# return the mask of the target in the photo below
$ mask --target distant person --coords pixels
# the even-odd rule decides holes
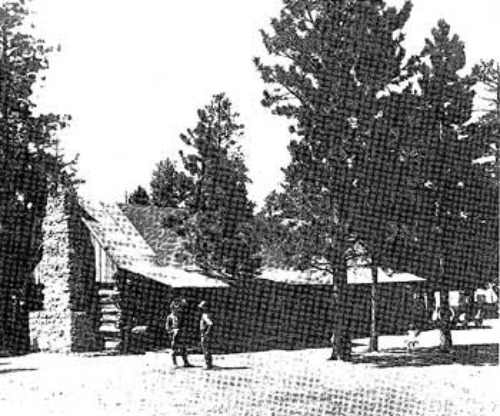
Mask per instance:
[[[451,328],[452,325],[456,318],[456,314],[452,307],[439,307],[437,310],[437,319],[438,325]]]
[[[329,356],[328,360],[338,360],[338,355],[336,346],[335,341],[335,331],[333,331],[330,339],[331,347],[332,348],[330,358]]]
[[[456,314],[452,307],[445,308],[441,307],[437,307],[434,311],[432,315],[432,320],[437,327],[445,326],[449,326],[451,327],[456,318]]]
[[[407,337],[405,341],[408,353],[409,352],[413,352],[418,345],[419,344],[419,340],[418,339],[421,332],[416,326],[415,324],[411,323],[408,328],[408,333]]]
[[[478,301],[475,305],[475,307],[473,311],[473,320],[476,327],[481,327],[483,323],[485,314],[484,313],[484,305],[483,303]]]
[[[208,302],[203,300],[199,305],[202,313],[200,320],[200,325],[201,345],[204,357],[207,371],[213,369],[213,364],[211,350],[212,346],[212,342],[213,319]]]
[[[173,301],[171,305],[171,312],[167,318],[166,323],[166,329],[171,338],[171,351],[173,364],[177,367],[177,356],[181,355],[185,367],[192,367],[188,360],[186,342],[186,329],[184,315],[184,309],[186,305],[185,299]]]
[[[440,342],[441,344],[440,349],[444,352],[450,351],[452,345],[451,332],[455,318],[455,313],[451,307],[439,307],[437,310],[437,325],[440,330]]]

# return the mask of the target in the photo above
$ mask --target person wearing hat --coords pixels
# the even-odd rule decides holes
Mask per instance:
[[[213,369],[211,348],[213,321],[208,302],[203,300],[199,305],[200,310],[201,309],[202,313],[200,321],[201,345],[206,365],[207,370]]]
[[[186,344],[186,330],[184,321],[183,310],[187,303],[185,299],[176,300],[170,304],[171,311],[166,321],[166,329],[171,337],[171,346],[172,360],[174,365],[177,366],[177,356],[181,355],[185,367],[192,367],[188,360]]]

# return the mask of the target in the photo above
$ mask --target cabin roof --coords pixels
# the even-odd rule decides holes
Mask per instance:
[[[96,202],[81,200],[81,205],[88,215],[83,221],[98,242],[118,267],[146,277],[172,287],[227,287],[227,284],[218,279],[207,276],[196,269],[184,249],[182,237],[165,225],[165,219],[179,210],[171,208],[165,208]],[[277,267],[275,262],[266,261],[266,265],[258,279],[293,285],[333,285],[333,278],[331,274],[312,270],[302,271]],[[378,273],[379,284],[396,283],[412,283],[426,281],[424,279],[409,273],[398,273],[390,274],[379,268]],[[370,268],[365,266],[354,266],[348,268],[348,283],[353,285],[370,284],[372,280]]]
[[[109,203],[82,201],[81,205],[89,216],[82,220],[96,240],[104,249],[109,256],[118,267],[146,277],[172,287],[226,287],[227,284],[219,280],[204,275],[178,260],[176,255],[182,247],[182,241],[178,236],[173,237],[171,231],[161,229],[160,224],[162,216],[168,214],[152,207],[144,207],[152,209],[141,209]]]
[[[260,279],[270,280],[279,283],[285,283],[295,285],[333,285],[333,277],[331,274],[317,271],[299,271],[291,269],[287,270],[276,268],[271,269],[266,269]],[[426,280],[410,273],[396,273],[390,274],[380,268],[378,270],[378,283],[382,284],[397,283],[420,283]],[[353,285],[372,284],[372,273],[369,267],[358,266],[348,268],[347,276],[348,284]]]
[[[154,252],[156,261],[160,266],[171,266],[183,268],[191,264],[187,255],[183,247],[183,242],[182,238],[178,236],[176,232],[168,228],[165,224],[167,218],[180,210],[172,208],[163,208],[151,206],[142,206],[127,204],[118,204],[118,207],[127,218],[143,239]]]

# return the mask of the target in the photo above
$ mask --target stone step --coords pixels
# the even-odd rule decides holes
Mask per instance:
[[[101,321],[102,320],[107,320],[109,321],[114,320],[118,320],[121,318],[121,314],[117,313],[115,314],[103,314],[99,317]]]
[[[99,296],[104,297],[114,297],[119,295],[121,293],[117,290],[107,289],[100,289],[98,292]]]
[[[99,299],[99,303],[102,305],[109,304],[113,304],[118,305],[119,301],[120,300],[116,298],[106,297],[102,297],[100,298]]]
[[[101,298],[99,299],[99,303],[104,306],[105,305],[118,305],[118,300],[114,298],[110,298],[109,297],[105,298]]]
[[[101,320],[119,320],[121,318],[121,314],[102,314],[100,317]]]
[[[104,324],[106,325],[101,325],[99,328],[99,332],[104,333],[112,334],[116,334],[120,333],[120,331],[115,325],[111,324]]]
[[[104,314],[109,313],[111,314],[120,313],[121,309],[116,305],[111,304],[107,304],[105,305],[101,305],[101,313]]]
[[[101,323],[118,323],[120,320],[120,316],[112,315],[108,315],[110,316],[102,316],[100,320]]]

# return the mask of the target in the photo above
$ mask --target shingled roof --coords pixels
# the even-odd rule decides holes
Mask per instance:
[[[146,277],[172,287],[227,287],[224,282],[206,276],[195,270],[183,261],[185,257],[182,247],[182,239],[161,225],[162,218],[169,214],[169,210],[153,207],[136,207],[124,205],[97,203],[81,200],[80,204],[89,216],[82,219],[95,238],[118,267]]]
[[[156,256],[156,260],[160,266],[172,266],[180,268],[184,268],[192,265],[186,252],[183,247],[183,242],[176,232],[169,229],[165,226],[165,219],[179,210],[172,208],[162,208],[151,206],[140,206],[128,204],[118,204],[119,208],[154,252]]]
[[[183,245],[183,239],[165,225],[166,219],[177,211],[177,209],[125,204],[115,204],[93,203],[81,200],[81,204],[90,217],[83,221],[118,267],[131,271],[173,287],[226,287],[227,285],[220,280],[205,276],[197,271]],[[294,285],[333,285],[333,278],[330,274],[312,270],[308,271],[299,271],[279,266],[279,258],[264,255],[265,261],[263,272],[257,278]],[[409,273],[389,275],[379,268],[378,283],[401,283],[420,282],[425,280]],[[348,284],[371,284],[371,270],[367,267],[360,267],[350,267],[348,271]]]

